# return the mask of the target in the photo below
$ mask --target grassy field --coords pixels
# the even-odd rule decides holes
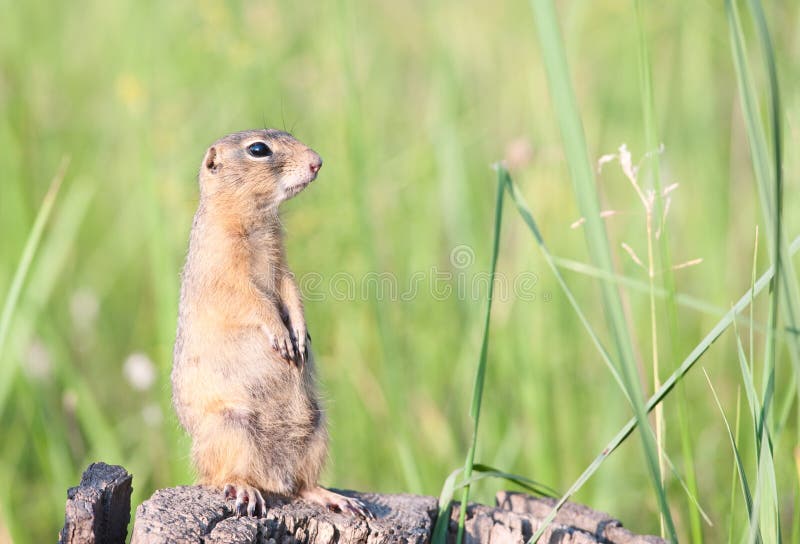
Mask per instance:
[[[463,465],[474,433],[470,408],[486,313],[498,176],[491,166],[504,158],[550,252],[545,254],[507,195],[502,222],[475,461],[528,477],[564,493],[637,410],[685,359],[775,259],[776,173],[782,172],[785,247],[800,233],[800,3],[764,2],[782,100],[773,113],[757,11],[739,5],[743,42],[737,42],[736,11],[724,2],[560,1],[552,21],[546,0],[491,2],[152,2],[0,2],[0,171],[0,308],[0,542],[51,542],[61,524],[66,491],[94,459],[123,465],[133,473],[137,505],[159,487],[191,483],[187,442],[171,408],[169,378],[180,272],[197,198],[196,173],[207,144],[231,131],[262,126],[286,127],[326,160],[318,181],[283,210],[290,262],[301,281],[331,423],[332,455],[323,483],[356,489],[438,495],[448,474]],[[637,532],[660,533],[659,481],[680,541],[796,541],[800,536],[800,473],[797,330],[790,319],[798,280],[784,247],[781,288],[763,291],[705,354],[651,416],[652,433],[633,432],[572,498],[612,513]],[[470,497],[488,502],[506,482],[488,479],[471,486]],[[618,383],[569,299],[570,292],[620,378]],[[633,182],[625,174],[623,144],[639,167]],[[782,126],[782,168],[776,170],[775,120]],[[618,153],[596,173],[600,156]],[[670,194],[649,201],[651,187]]]

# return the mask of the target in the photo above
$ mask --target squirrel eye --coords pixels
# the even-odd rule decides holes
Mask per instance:
[[[257,158],[261,158],[266,157],[271,155],[272,153],[271,149],[263,142],[255,142],[247,147],[247,150],[250,155]]]

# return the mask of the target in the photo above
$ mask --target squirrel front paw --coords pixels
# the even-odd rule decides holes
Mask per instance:
[[[292,336],[286,327],[281,324],[270,327],[267,325],[262,325],[262,330],[266,335],[273,350],[278,354],[287,362],[298,362],[299,357],[296,351]]]
[[[360,499],[353,497],[348,497],[331,491],[320,486],[316,486],[310,489],[305,489],[300,492],[300,497],[308,501],[322,505],[331,511],[361,518],[367,520],[375,519],[375,516],[364,503]]]
[[[224,486],[223,492],[226,499],[235,499],[235,503],[234,510],[238,517],[246,516],[255,517],[260,517],[266,515],[266,504],[260,491],[254,487],[243,484],[237,484],[229,483]]]
[[[304,324],[302,324],[293,328],[292,337],[293,342],[299,364],[305,364],[308,358],[308,347],[310,343],[310,337]]]

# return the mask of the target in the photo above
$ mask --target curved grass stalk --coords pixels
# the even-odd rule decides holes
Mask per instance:
[[[474,386],[470,413],[474,421],[472,440],[465,462],[464,469],[465,482],[469,482],[474,466],[474,460],[476,449],[480,415],[487,361],[489,328],[494,287],[494,281],[499,251],[500,235],[505,188],[508,177],[504,169],[498,167],[497,185],[492,255],[491,260],[487,301],[484,323],[482,344]],[[462,507],[459,515],[457,539],[457,544],[462,543],[466,512],[466,508]],[[470,485],[465,484],[462,495],[462,505],[468,504]]]

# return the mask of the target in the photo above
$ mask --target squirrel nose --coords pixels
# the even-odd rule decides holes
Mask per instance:
[[[319,171],[322,165],[322,161],[319,159],[314,161],[309,164],[309,168],[312,173],[315,174]]]

